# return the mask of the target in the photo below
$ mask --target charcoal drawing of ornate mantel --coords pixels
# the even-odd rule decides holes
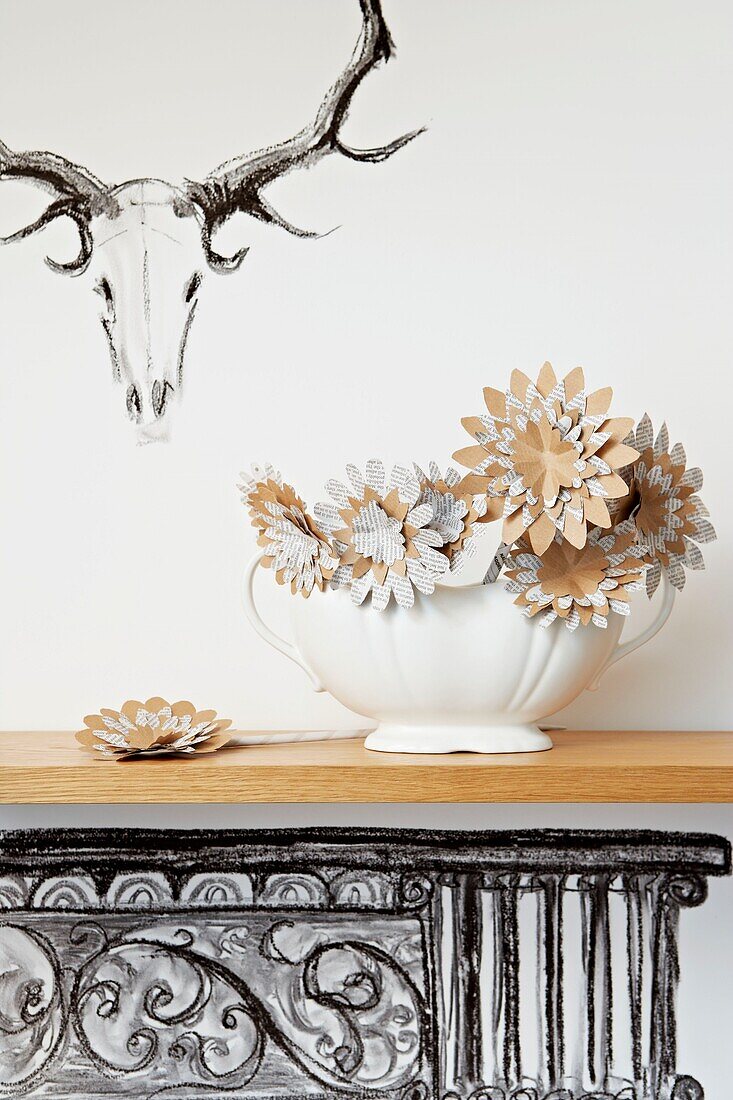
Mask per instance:
[[[258,151],[231,158],[200,181],[187,180],[182,186],[147,177],[109,186],[85,168],[52,151],[15,152],[0,140],[0,180],[23,180],[46,191],[52,201],[35,221],[0,239],[0,244],[23,240],[62,216],[74,222],[80,237],[79,255],[66,262],[46,259],[53,272],[77,276],[89,269],[101,309],[99,316],[112,364],[114,380],[123,386],[127,414],[135,425],[140,443],[167,439],[171,409],[182,392],[186,346],[206,269],[225,274],[238,269],[250,248],[246,244],[229,257],[219,253],[212,242],[216,233],[234,214],[241,213],[305,239],[322,235],[293,225],[274,208],[265,193],[271,184],[294,170],[311,167],[331,152],[361,163],[381,163],[423,131],[417,129],[375,148],[357,149],[340,136],[354,95],[364,79],[395,51],[379,0],[360,0],[362,22],[360,39],[350,61],[328,91],[314,119],[292,138]]]
[[[543,831],[490,833],[312,829],[306,830],[215,832],[30,830],[0,835],[0,1094],[88,1100],[111,1096],[143,1098],[380,1096],[404,1100],[610,1100],[700,1100],[702,1067],[677,1066],[676,1003],[680,972],[677,935],[680,913],[705,901],[708,876],[731,873],[730,845],[720,837],[699,834]]]

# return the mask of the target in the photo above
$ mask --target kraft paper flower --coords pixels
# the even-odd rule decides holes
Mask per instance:
[[[461,422],[477,443],[456,452],[453,457],[474,472],[465,479],[466,488],[489,492],[488,509],[492,518],[503,514],[503,541],[510,545],[525,535],[533,552],[542,556],[558,533],[579,550],[585,546],[589,526],[611,527],[608,502],[626,495],[629,488],[617,471],[638,458],[638,451],[624,442],[634,422],[629,418],[612,418],[608,415],[612,394],[610,387],[586,394],[583,371],[578,367],[559,381],[549,363],[545,363],[535,384],[517,369],[512,373],[510,387],[505,393],[488,387],[483,391],[488,414],[465,418]],[[504,497],[503,508],[496,498],[497,492]]]
[[[255,467],[255,475],[262,474],[240,485],[253,524],[259,531],[257,543],[267,551],[262,564],[274,570],[278,584],[289,583],[293,595],[299,592],[306,599],[315,587],[321,591],[336,569],[337,559],[329,540],[306,510],[306,506],[291,487],[283,482],[280,476],[270,465],[262,471]]]
[[[399,606],[405,608],[414,606],[414,588],[426,595],[432,594],[436,581],[448,568],[448,558],[439,550],[443,542],[442,536],[430,526],[434,513],[431,503],[420,503],[420,484],[416,476],[405,468],[395,465],[387,483],[381,461],[373,460],[367,463],[364,477],[354,465],[346,466],[352,489],[335,480],[328,481],[326,488],[336,505],[321,502],[314,510],[318,523],[329,534],[340,557],[339,565],[331,580],[334,587],[349,586],[354,603],[361,605],[371,591],[371,606],[379,610],[386,608],[392,595]]]
[[[430,462],[428,475],[417,464],[413,464],[420,487],[419,504],[430,504],[434,515],[427,525],[440,535],[442,551],[448,559],[450,572],[456,573],[462,568],[466,560],[476,553],[476,526],[484,521],[487,512],[486,495],[474,495],[462,489],[462,475],[450,466],[443,475],[436,463]]]
[[[237,486],[241,494],[242,502],[252,511],[253,505],[250,501],[250,496],[259,495],[259,491],[268,487],[270,483],[274,483],[275,488],[283,489],[283,481],[281,473],[268,462],[264,466],[255,463],[251,464],[251,472],[240,472],[241,481]]]
[[[214,710],[198,712],[191,702],[182,701],[171,704],[161,697],[154,697],[144,702],[128,700],[119,711],[107,709],[84,718],[86,728],[75,735],[79,743],[106,756],[122,759],[143,755],[202,754],[215,751],[231,740],[231,735],[223,732],[231,726],[231,720],[218,719]]]
[[[625,616],[630,612],[627,594],[641,589],[648,564],[645,560],[646,546],[637,542],[637,532],[633,521],[627,520],[608,532],[595,528],[590,531],[585,547],[577,548],[557,535],[541,558],[532,552],[523,540],[515,547],[507,561],[507,591],[518,597],[515,601],[529,618],[541,613],[540,625],[548,626],[559,616],[570,630],[591,623],[605,629],[609,610]]]
[[[646,413],[628,439],[640,453],[638,460],[621,472],[629,485],[629,496],[618,502],[618,515],[622,518],[633,517],[641,539],[648,545],[651,563],[646,579],[648,596],[652,596],[659,584],[663,568],[675,588],[682,590],[686,579],[685,568],[696,570],[704,569],[703,555],[696,543],[706,544],[718,537],[709,519],[709,512],[698,495],[703,483],[702,471],[697,467],[688,468],[685,450],[679,443],[670,449],[667,426],[664,422],[655,440],[653,425]]]

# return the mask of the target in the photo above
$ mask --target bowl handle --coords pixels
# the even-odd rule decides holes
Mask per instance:
[[[306,662],[300,652],[295,645],[282,638],[267,626],[260,615],[254,600],[254,582],[256,573],[261,562],[265,555],[265,551],[259,550],[248,564],[245,570],[243,578],[242,595],[245,613],[250,623],[255,630],[266,642],[300,667],[306,674],[316,692],[322,692],[326,690],[318,677]]]
[[[636,638],[623,644],[618,644],[589,685],[587,690],[597,691],[602,677],[609,668],[621,659],[639,648],[654,637],[665,624],[671,613],[675,598],[675,591],[664,569],[662,569],[661,577],[663,596],[658,614],[648,628]]]

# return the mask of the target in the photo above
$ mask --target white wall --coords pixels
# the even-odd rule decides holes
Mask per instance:
[[[664,635],[567,712],[567,723],[588,727],[727,727],[730,723],[729,665],[733,590],[727,583],[732,521],[725,494],[730,472],[726,398],[731,397],[731,135],[733,8],[723,0],[696,5],[669,0],[498,3],[488,0],[384,0],[398,56],[360,90],[348,127],[351,142],[373,144],[427,121],[430,131],[383,166],[361,166],[335,158],[278,185],[270,194],[285,215],[310,228],[340,230],[319,241],[302,241],[242,217],[228,227],[226,244],[252,243],[251,252],[237,275],[207,277],[190,342],[185,396],[168,446],[135,448],[125,421],[122,391],[114,386],[89,281],[52,275],[41,257],[72,255],[77,236],[67,224],[0,251],[0,493],[1,727],[74,728],[83,714],[133,695],[183,695],[230,714],[240,726],[359,725],[329,698],[313,696],[302,673],[262,646],[242,618],[238,598],[239,574],[255,543],[234,489],[237,472],[254,459],[273,459],[312,503],[347,461],[448,459],[466,440],[458,418],[480,409],[483,384],[502,385],[515,365],[531,373],[548,357],[562,371],[582,363],[592,385],[614,384],[618,413],[664,417],[706,472],[705,494],[721,539],[707,551],[708,573],[693,576]],[[289,135],[307,120],[351,50],[358,29],[357,5],[333,0],[215,0],[204,23],[193,0],[101,4],[93,0],[4,0],[0,12],[1,137],[13,148],[50,148],[79,160],[104,179],[200,177],[226,157]],[[0,232],[10,232],[42,204],[38,192],[7,183],[0,188]],[[272,615],[284,615],[289,597],[261,578]]]

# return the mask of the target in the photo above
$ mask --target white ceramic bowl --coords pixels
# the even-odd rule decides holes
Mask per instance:
[[[416,596],[415,607],[406,611],[393,604],[381,612],[353,605],[347,591],[315,591],[308,599],[289,597],[294,644],[285,641],[266,627],[255,607],[252,589],[260,554],[247,569],[244,588],[245,610],[259,634],[305,670],[316,690],[327,690],[346,707],[379,723],[366,740],[367,747],[384,751],[420,753],[536,751],[552,747],[549,736],[537,728],[537,723],[571,703],[585,688],[596,686],[602,673],[609,665],[656,634],[670,613],[674,591],[668,584],[658,618],[641,637],[625,645],[618,645],[625,619],[611,613],[606,630],[591,626],[570,632],[560,620],[546,628],[522,615],[501,583],[460,587],[439,586],[431,597]]]

